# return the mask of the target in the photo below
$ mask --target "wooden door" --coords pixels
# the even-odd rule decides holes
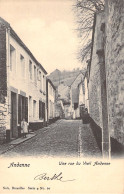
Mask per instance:
[[[18,137],[17,122],[17,97],[16,93],[12,92],[11,93],[11,131],[12,137]]]

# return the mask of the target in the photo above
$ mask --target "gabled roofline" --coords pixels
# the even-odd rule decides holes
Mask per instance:
[[[72,86],[72,85],[79,75],[82,74],[84,77],[84,75],[80,70],[80,72],[73,81],[70,86]]]
[[[37,60],[31,52],[23,42],[12,28],[9,23],[2,18],[0,16],[0,20],[3,24],[4,22],[4,26],[5,24],[6,28],[10,28],[10,33],[15,40],[19,43],[22,48],[23,46],[23,48],[30,56],[33,61],[42,69],[45,74],[47,74],[46,70],[43,68],[43,67]]]
[[[10,27],[10,24],[5,20],[1,17],[0,18],[0,22],[1,20],[2,24],[3,22],[6,27]]]

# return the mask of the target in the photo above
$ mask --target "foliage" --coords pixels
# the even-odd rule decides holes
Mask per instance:
[[[82,62],[85,58],[89,58],[90,54],[91,47],[92,43],[92,33],[94,17],[94,14],[97,12],[104,10],[104,0],[75,0],[74,10],[76,14],[77,18],[78,30],[77,28],[78,34],[78,35],[80,38],[80,43],[81,47],[79,52],[78,55],[78,59]]]

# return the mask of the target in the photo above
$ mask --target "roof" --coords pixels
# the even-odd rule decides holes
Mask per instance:
[[[82,74],[83,76],[85,75],[81,72],[80,72],[73,81],[70,86],[72,86],[72,85],[79,75]]]
[[[46,70],[43,68],[43,67],[37,60],[31,52],[23,42],[12,28],[9,23],[2,18],[0,16],[0,20],[3,24],[4,22],[4,26],[5,24],[6,28],[10,28],[10,33],[13,38],[19,43],[22,48],[23,46],[23,48],[30,56],[35,63],[42,69],[45,74],[47,74]]]
[[[56,89],[56,88],[50,79],[47,78],[47,82],[49,82],[52,86],[54,89],[55,91]]]
[[[71,78],[67,78],[69,79],[64,80],[65,85],[69,86],[68,87],[72,85],[72,81],[73,82],[75,78],[73,77]]]

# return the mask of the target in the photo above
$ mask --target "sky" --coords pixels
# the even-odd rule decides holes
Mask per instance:
[[[73,9],[74,0],[0,0],[0,16],[8,22],[21,39],[26,45],[30,50],[37,60],[39,61],[49,74],[56,69],[63,70],[71,70],[74,68],[82,68],[82,64],[77,60],[77,55],[79,39],[78,40],[76,29],[77,28],[76,23],[76,19],[74,14]]]

